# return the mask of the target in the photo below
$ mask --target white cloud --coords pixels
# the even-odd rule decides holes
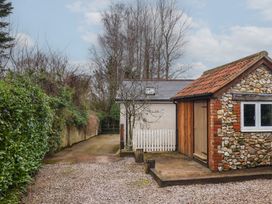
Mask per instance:
[[[77,0],[68,5],[67,3],[66,8],[68,8],[71,12],[76,13],[78,13],[82,18],[81,24],[85,25],[102,25],[101,18],[102,20],[101,12],[103,12],[111,3],[111,1],[109,0],[91,0],[93,1],[85,0]]]
[[[191,64],[191,68],[188,73],[185,74],[187,74],[187,78],[193,78],[191,79],[197,78],[206,70],[209,68],[201,62],[196,62]]]
[[[16,34],[15,38],[16,46],[21,47],[33,47],[35,43],[34,42],[32,38],[27,34],[23,33],[19,33],[17,34]]]
[[[98,44],[98,34],[93,32],[87,32],[83,33],[81,37],[82,39],[83,40],[88,43],[93,44],[91,45],[97,46]]]
[[[272,0],[247,0],[247,4],[250,9],[256,10],[260,12],[263,17],[267,20],[272,21],[272,14],[271,16],[272,10]]]
[[[194,7],[194,9],[202,9],[207,6],[208,1],[206,0],[183,0],[181,1],[177,1],[177,4],[181,6],[182,7],[186,7],[184,6],[189,5],[190,7]]]
[[[71,12],[78,13],[82,11],[83,9],[83,5],[81,1],[74,1],[73,3],[69,4],[66,5],[66,9],[67,7]]]
[[[85,60],[72,60],[74,61],[69,61],[69,62],[72,66],[73,70],[74,69],[76,68],[78,73],[81,74],[89,74],[91,71],[92,66],[91,66],[89,61]]]
[[[84,14],[87,24],[92,25],[97,25],[101,24],[101,21],[102,17],[100,12],[94,11],[89,11],[91,12],[86,12],[85,15]]]
[[[77,14],[81,16],[81,21],[80,21],[77,29],[81,35],[81,39],[82,39],[86,42],[94,45],[98,45],[97,44],[98,33],[100,32],[102,25],[102,23],[101,18],[102,20],[101,12],[109,6],[111,2],[111,0],[91,0],[93,1],[85,0],[75,0],[75,1],[67,5],[66,4],[66,8],[70,10],[72,12]]]
[[[188,35],[188,42],[185,49],[185,55],[183,60],[187,63],[192,67],[188,73],[188,77],[198,77],[202,72],[206,70],[232,61],[248,55],[253,54],[262,50],[266,50],[272,54],[272,27],[244,26],[234,26],[227,28],[221,32],[217,33],[213,32],[207,25],[202,22],[194,22],[194,18],[192,21],[195,25],[193,29]]]
[[[187,51],[186,55],[190,60],[192,62],[200,62],[205,65],[213,66],[217,66],[239,58],[263,50],[271,51],[272,45],[272,27],[259,27],[253,26],[247,27],[239,26],[235,26],[226,30],[220,34],[215,34],[207,27],[202,27],[195,31],[189,38],[189,42],[187,45]]]
[[[76,0],[71,3],[66,5],[66,9],[67,8],[71,11],[77,13],[81,13],[97,11],[99,12],[106,8],[106,7],[110,5],[111,1],[109,0]]]

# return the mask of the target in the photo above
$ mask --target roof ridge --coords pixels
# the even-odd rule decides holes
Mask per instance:
[[[230,63],[226,64],[205,72],[205,74],[203,74],[197,79],[189,85],[177,92],[175,99],[181,98],[201,96],[201,97],[211,95],[217,92],[221,89],[234,81],[237,77],[241,76],[244,72],[252,67],[255,69],[261,65],[266,62],[263,60],[269,60],[270,66],[272,63],[271,59],[266,51],[262,51],[257,53],[243,58]]]
[[[258,57],[258,60],[263,57],[268,57],[268,52],[264,50],[257,53],[253,54],[250,55],[239,59],[219,66],[208,70],[202,73],[204,74],[201,75],[204,75],[212,73],[215,71],[219,70],[226,67],[226,66],[234,64],[245,60],[250,58],[257,57]]]

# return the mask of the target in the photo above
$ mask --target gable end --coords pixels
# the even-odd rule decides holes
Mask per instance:
[[[248,76],[253,72],[259,68],[263,66],[267,68],[267,69],[271,71],[271,75],[272,73],[272,62],[269,58],[265,57],[264,57],[258,61],[254,64],[250,66],[247,70],[243,72],[234,79],[225,85],[220,89],[216,91],[213,95],[214,98],[218,98],[219,97],[225,92],[233,86],[234,86],[239,83],[242,79],[247,77]]]

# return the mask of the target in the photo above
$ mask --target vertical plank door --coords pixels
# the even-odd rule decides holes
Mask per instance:
[[[202,101],[195,101],[194,104],[194,156],[198,159],[205,161],[207,160],[207,101],[200,100]]]

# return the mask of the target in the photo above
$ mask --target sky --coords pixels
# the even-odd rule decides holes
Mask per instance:
[[[265,50],[272,54],[272,0],[195,0],[177,0],[177,9],[183,10],[189,17],[191,22],[191,28],[187,35],[187,43],[184,56],[177,62],[181,64],[188,64],[192,67],[185,77],[192,78],[198,77],[203,71],[260,51]],[[97,35],[103,31],[101,23],[101,12],[107,9],[113,0],[10,0],[13,4],[14,8],[11,20],[14,34],[21,45],[25,45],[31,47],[38,43],[40,47],[50,47],[68,56],[72,63],[87,63],[90,58],[89,48],[93,45],[97,45]],[[134,0],[121,0],[129,2]]]

